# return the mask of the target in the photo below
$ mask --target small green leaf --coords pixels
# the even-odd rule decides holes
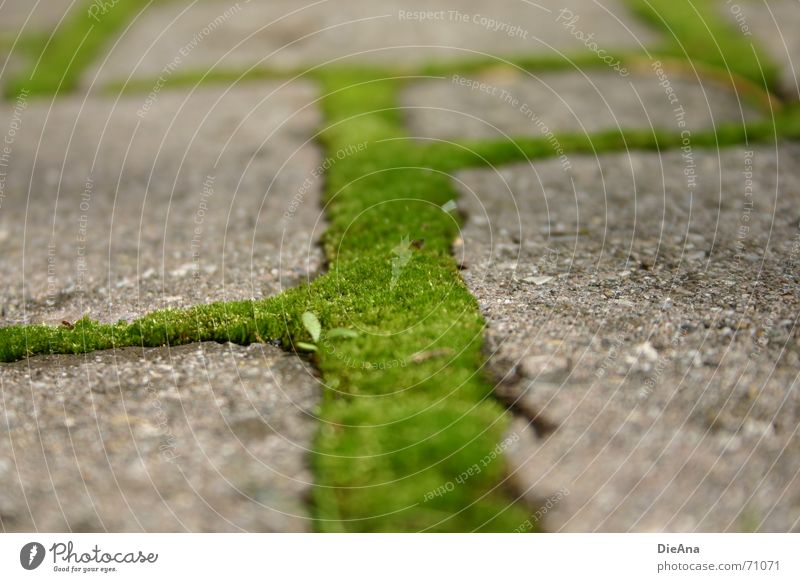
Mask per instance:
[[[442,210],[447,213],[451,213],[452,212],[458,208],[456,201],[451,199],[445,203],[441,206]]]
[[[345,328],[335,328],[325,332],[326,337],[331,338],[353,338],[358,337],[358,333],[354,330],[349,329]]]
[[[302,322],[304,326],[311,336],[315,343],[318,341],[321,333],[321,325],[316,315],[310,312],[305,312],[302,316]]]
[[[313,344],[308,343],[304,342],[296,342],[295,347],[305,351],[314,352],[318,351],[317,350],[317,346]]]

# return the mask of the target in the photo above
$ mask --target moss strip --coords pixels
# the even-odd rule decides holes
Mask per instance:
[[[397,163],[418,148],[410,141],[380,141],[404,136],[396,105],[398,82],[337,74],[321,77],[327,96],[323,104],[330,124],[322,139],[330,152],[346,151],[353,143],[367,143],[369,147],[338,162],[328,172],[329,229],[324,240],[332,272],[317,282],[317,290],[338,296],[322,314],[323,325],[362,330],[358,338],[335,345],[323,344],[315,359],[329,387],[321,412],[322,425],[314,457],[317,485],[313,496],[322,531],[511,531],[525,521],[527,512],[514,504],[499,487],[504,473],[503,459],[493,452],[502,439],[506,423],[505,411],[492,399],[492,388],[480,373],[483,324],[475,301],[461,279],[449,250],[459,227],[457,219],[441,207],[457,196],[448,178],[425,164],[409,168]],[[405,266],[397,273],[394,249],[404,241],[416,241]],[[466,470],[480,467],[461,485],[455,482]]]

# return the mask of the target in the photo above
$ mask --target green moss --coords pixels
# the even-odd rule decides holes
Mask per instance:
[[[258,341],[261,337],[274,338],[287,337],[285,330],[290,325],[281,318],[289,296],[258,302],[237,302],[202,305],[186,310],[168,310],[156,312],[131,323],[101,324],[84,318],[73,325],[56,327],[40,325],[0,327],[0,361],[9,362],[36,355],[57,354],[79,354],[96,350],[134,346],[155,347],[168,344],[177,345],[201,341],[233,342],[246,344]]]
[[[323,341],[315,359],[329,389],[319,414],[322,424],[313,459],[316,475],[315,506],[321,529],[328,531],[419,531],[512,530],[527,519],[527,511],[511,502],[500,489],[504,468],[502,458],[495,459],[473,479],[429,500],[430,492],[448,484],[495,449],[507,424],[504,411],[491,399],[491,386],[480,376],[482,321],[475,301],[462,282],[449,251],[460,225],[440,206],[457,195],[448,179],[425,162],[416,167],[398,167],[397,160],[412,157],[417,144],[395,139],[404,135],[395,99],[399,80],[378,80],[355,72],[321,77],[328,126],[321,138],[330,152],[347,151],[352,144],[367,143],[363,150],[348,154],[328,171],[327,186],[329,228],[324,239],[331,271],[308,288],[324,327],[346,327],[359,330],[359,337],[333,344]],[[393,270],[393,249],[404,240],[416,242],[398,276]]]

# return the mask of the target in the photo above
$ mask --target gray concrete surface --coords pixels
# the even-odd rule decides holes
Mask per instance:
[[[305,506],[312,479],[307,458],[316,426],[313,415],[318,402],[317,381],[300,359],[265,345],[243,347],[226,344],[200,344],[170,349],[127,349],[76,356],[50,356],[0,366],[0,412],[3,428],[0,438],[0,524],[4,531],[283,531],[306,531],[313,528]]]
[[[330,0],[314,3],[299,3],[292,0],[273,0],[249,3],[215,0],[199,2],[189,8],[183,3],[169,3],[153,7],[122,40],[105,65],[87,74],[86,83],[90,84],[97,74],[102,81],[135,77],[156,77],[176,58],[176,70],[206,70],[211,67],[236,68],[259,65],[275,68],[307,67],[341,58],[340,64],[382,63],[398,66],[432,60],[481,58],[483,54],[507,56],[530,54],[552,55],[554,49],[577,53],[590,52],[579,38],[594,34],[594,39],[605,51],[635,49],[657,40],[657,35],[630,15],[619,1],[605,1],[602,6],[587,0],[545,0],[534,3],[510,0],[488,4],[482,0],[466,0],[432,3],[421,0]]]
[[[5,0],[0,3],[0,34],[16,37],[16,34],[45,33],[55,28],[75,5],[81,3],[75,0]]]
[[[320,269],[322,258],[315,241],[322,231],[319,202],[320,178],[313,175],[323,158],[312,140],[320,122],[314,85],[296,82],[283,86],[277,83],[200,89],[193,93],[164,91],[123,97],[118,101],[103,97],[63,97],[54,103],[34,99],[0,106],[0,132],[11,138],[0,189],[0,324],[73,321],[85,315],[104,321],[128,320],[160,308],[189,306],[205,302],[267,296],[306,280]]]
[[[672,93],[668,93],[657,70],[632,72],[624,77],[611,70],[570,71],[535,74],[505,68],[478,75],[458,75],[412,83],[403,94],[408,126],[413,135],[445,139],[505,139],[505,135],[511,136],[530,135],[542,138],[551,132],[589,133],[620,128],[650,130],[654,128],[674,132],[710,129],[724,123],[740,123],[758,118],[758,112],[727,86],[675,72],[664,73]]]
[[[800,263],[800,148],[792,143],[746,149],[699,150],[569,157],[569,169],[558,158],[493,170],[472,170],[458,174],[469,219],[463,233],[464,277],[487,319],[490,369],[498,380],[496,392],[518,412],[516,431],[533,420],[532,427],[509,453],[514,483],[543,517],[545,527],[554,531],[794,531],[800,530],[800,378],[800,352],[798,270]]]

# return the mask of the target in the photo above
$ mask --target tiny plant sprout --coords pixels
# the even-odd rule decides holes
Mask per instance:
[[[442,205],[441,207],[443,211],[447,213],[451,213],[457,209],[458,207],[456,201],[452,199]]]
[[[302,323],[311,336],[314,342],[318,342],[321,334],[321,325],[315,314],[310,312],[305,312],[302,316]]]

